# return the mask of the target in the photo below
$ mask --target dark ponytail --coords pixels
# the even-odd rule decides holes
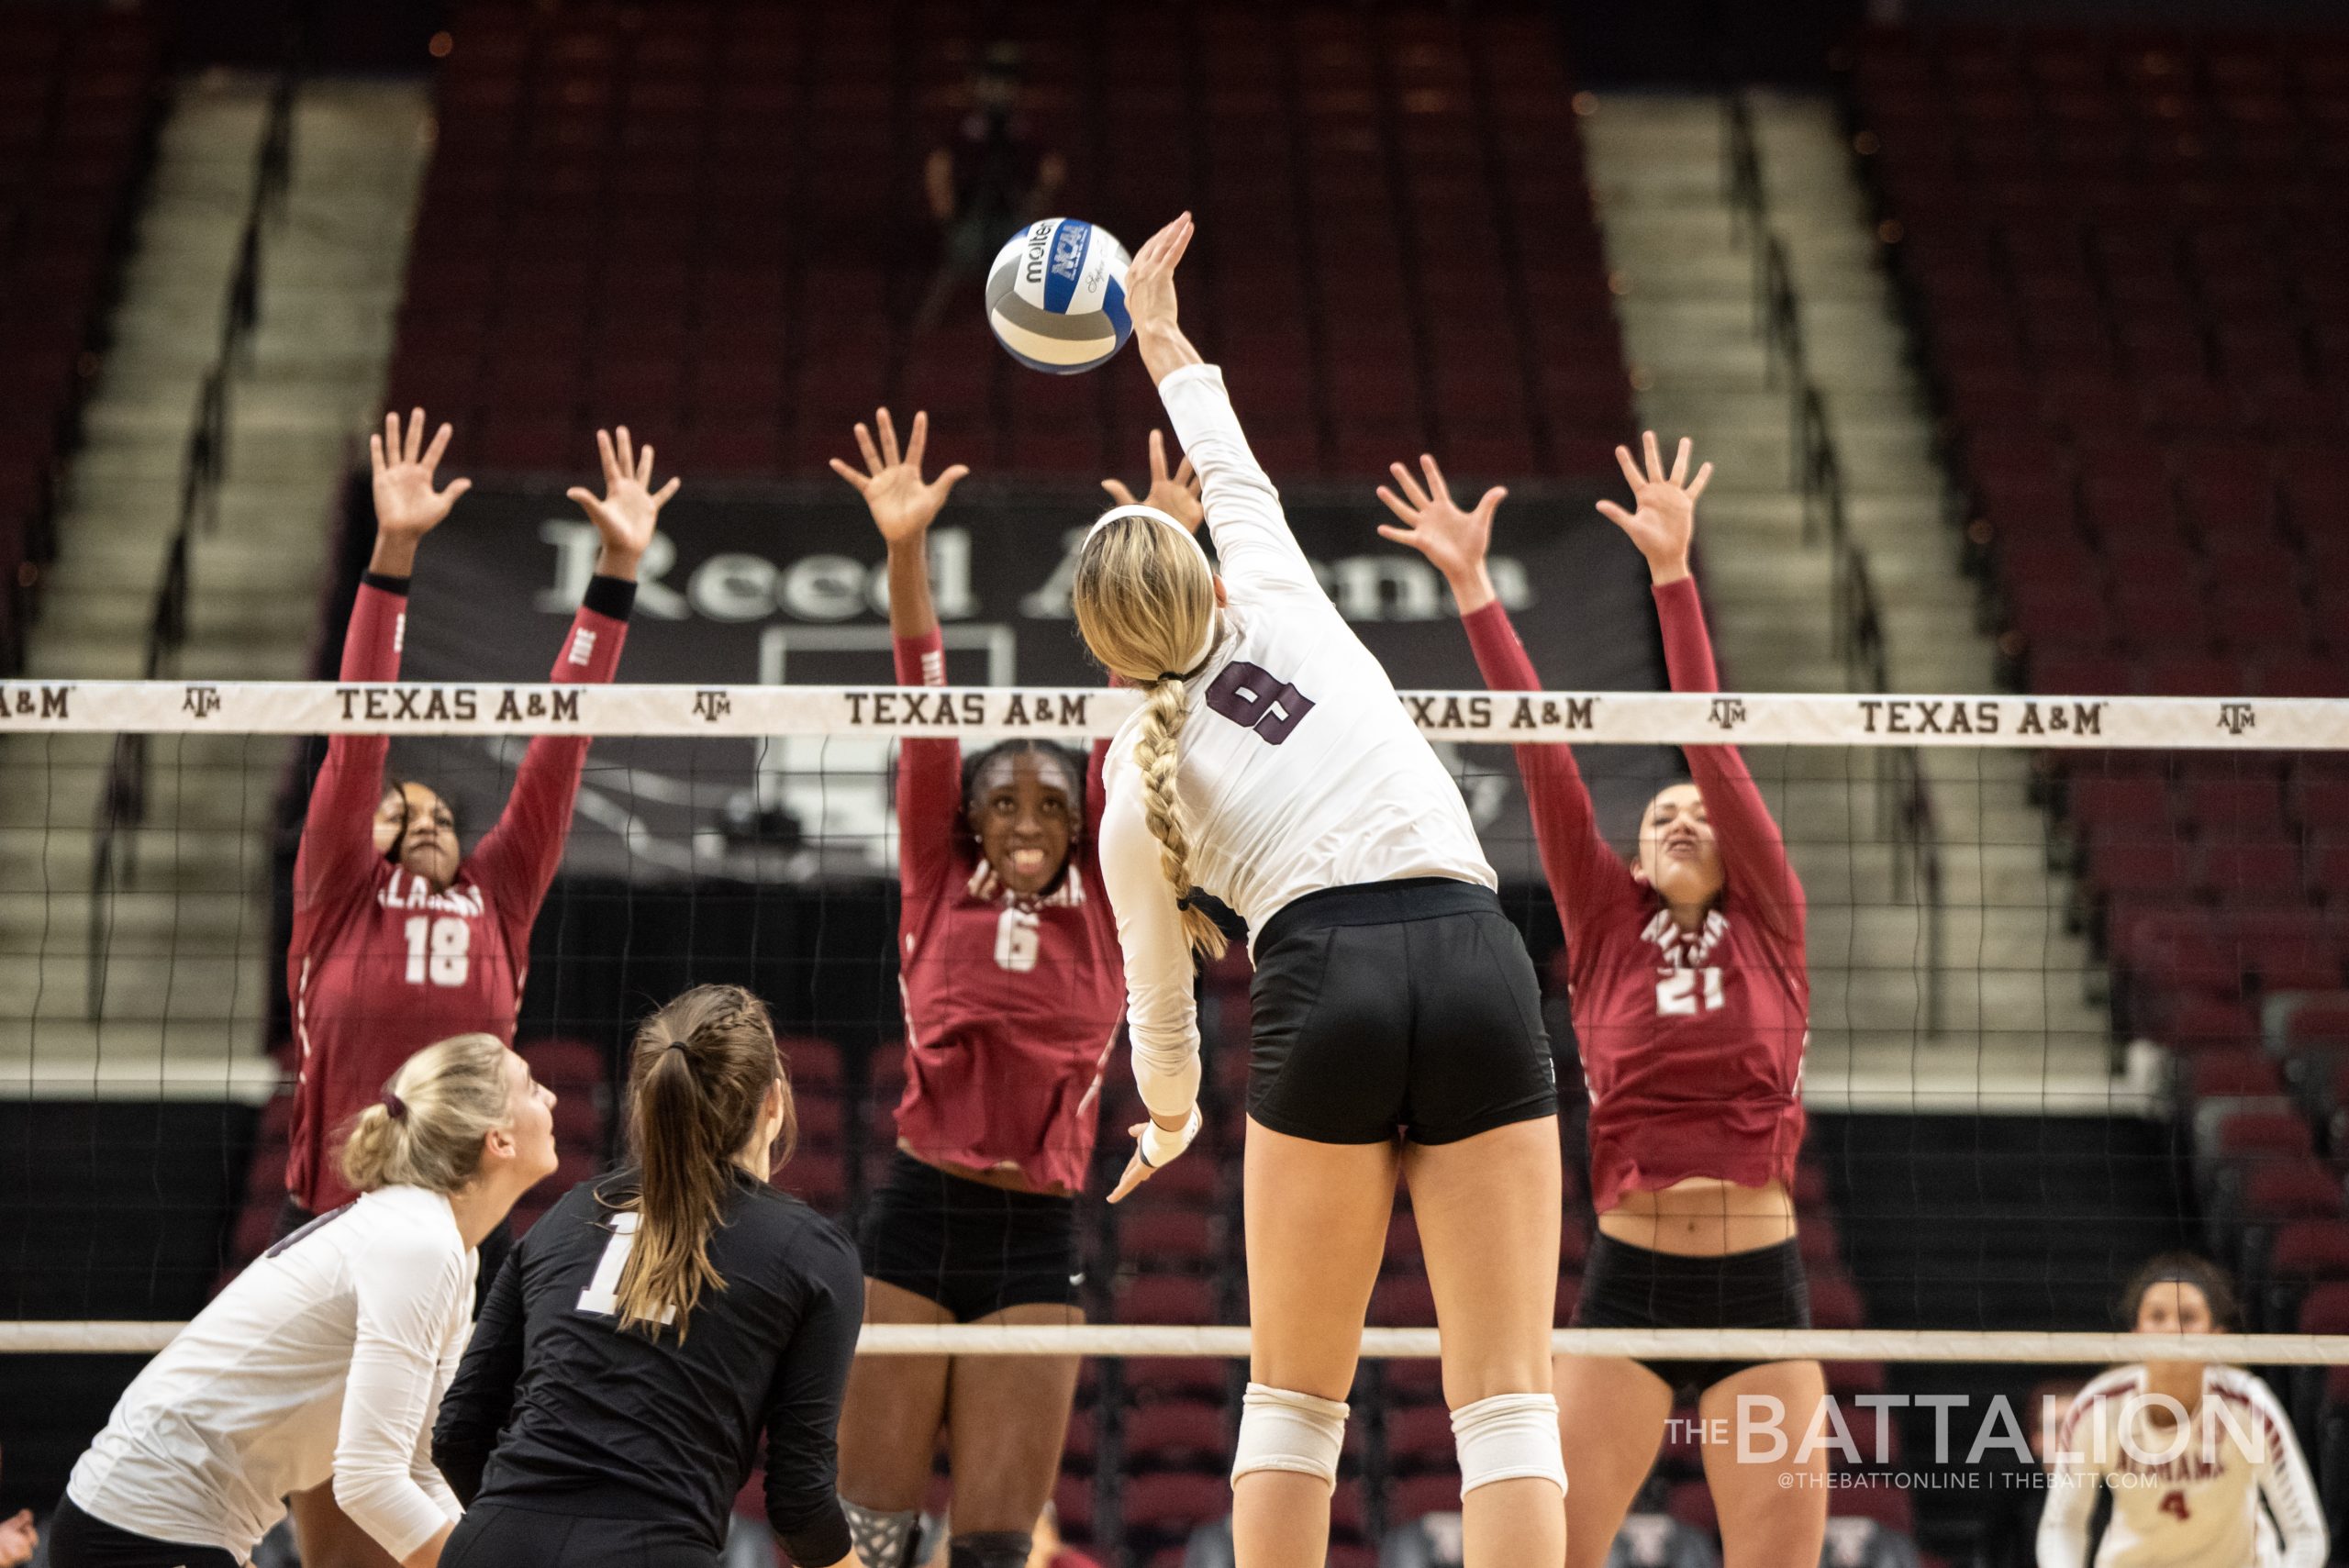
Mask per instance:
[[[636,1234],[617,1290],[619,1327],[674,1325],[682,1338],[703,1289],[726,1287],[708,1258],[707,1240],[721,1219],[734,1160],[757,1127],[769,1087],[783,1084],[784,1118],[776,1147],[776,1161],[786,1159],[796,1140],[796,1115],[765,1006],[739,986],[704,985],[684,994],[649,1018],[637,1033],[630,1072],[629,1140],[640,1175],[637,1194],[618,1206],[637,1211]]]

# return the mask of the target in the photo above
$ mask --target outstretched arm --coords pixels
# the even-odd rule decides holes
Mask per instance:
[[[397,413],[386,415],[384,432],[370,437],[373,500],[379,526],[370,562],[357,593],[341,654],[340,678],[344,682],[388,682],[398,677],[408,587],[417,544],[442,521],[471,484],[462,477],[436,491],[434,475],[454,431],[444,422],[426,447],[424,410],[417,408],[404,426]],[[375,856],[372,821],[382,798],[387,735],[334,735],[313,788],[295,870],[295,907],[302,909],[352,885]]]
[[[1417,550],[1443,573],[1452,588],[1486,684],[1496,691],[1540,691],[1542,683],[1494,590],[1486,565],[1493,517],[1507,490],[1489,489],[1472,511],[1454,504],[1440,467],[1431,455],[1419,459],[1425,486],[1400,462],[1390,466],[1397,487],[1379,486],[1377,494],[1400,522],[1380,526],[1381,536]],[[1615,854],[1598,829],[1593,803],[1568,744],[1553,743],[1514,747],[1547,880],[1569,935],[1602,920],[1613,910],[1637,901],[1639,893],[1626,863]]]
[[[1636,510],[1602,499],[1597,507],[1625,532],[1647,561],[1673,688],[1676,692],[1717,692],[1719,682],[1689,560],[1695,504],[1712,474],[1709,462],[1688,479],[1691,442],[1682,439],[1669,473],[1664,469],[1655,435],[1643,434],[1644,471],[1627,448],[1618,447],[1617,459],[1631,486]],[[1805,896],[1788,859],[1781,833],[1736,746],[1721,745],[1683,749],[1715,835],[1730,891],[1781,938],[1799,942],[1805,927]]]
[[[604,540],[597,567],[549,678],[555,684],[608,684],[616,673],[634,598],[638,564],[656,529],[660,512],[682,486],[674,477],[656,494],[650,487],[655,454],[650,443],[638,451],[626,427],[596,434],[607,489],[601,497],[580,486],[567,494],[585,510]],[[530,927],[563,853],[578,784],[593,737],[543,734],[533,739],[516,774],[505,810],[466,862],[477,881],[495,891],[511,951],[518,961],[527,954]]]
[[[1207,364],[1179,327],[1174,272],[1194,232],[1187,212],[1147,240],[1128,268],[1126,289],[1135,341],[1158,388],[1178,439],[1202,482],[1205,517],[1216,548],[1220,572],[1230,584],[1298,588],[1327,604],[1314,573],[1286,520],[1277,492],[1248,446],[1217,367]]]
[[[927,413],[918,411],[902,454],[892,416],[885,407],[875,411],[878,437],[862,421],[853,429],[865,465],[862,470],[837,458],[829,465],[862,495],[886,546],[890,618],[896,680],[903,685],[945,686],[942,639],[934,608],[927,556],[928,531],[956,484],[971,472],[963,464],[953,464],[928,482],[920,474],[928,437]],[[908,737],[900,740],[896,782],[901,886],[909,889],[930,886],[951,862],[961,804],[960,743],[953,740]]]

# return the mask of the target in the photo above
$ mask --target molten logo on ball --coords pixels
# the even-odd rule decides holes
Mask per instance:
[[[989,270],[985,292],[989,325],[1007,350],[1029,367],[1062,375],[1081,373],[1106,361],[1122,347],[1131,329],[1122,288],[1129,253],[1112,236],[1082,219],[1051,218],[1030,225],[1005,244]]]

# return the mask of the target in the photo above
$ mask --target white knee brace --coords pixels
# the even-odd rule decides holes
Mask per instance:
[[[1564,1495],[1568,1485],[1563,1461],[1557,1403],[1551,1395],[1512,1394],[1490,1396],[1454,1410],[1451,1416],[1464,1496],[1483,1485],[1508,1479],[1535,1478],[1552,1480]]]
[[[1288,1471],[1319,1476],[1334,1491],[1349,1407],[1346,1403],[1251,1383],[1246,1387],[1235,1451],[1232,1480],[1254,1471]]]

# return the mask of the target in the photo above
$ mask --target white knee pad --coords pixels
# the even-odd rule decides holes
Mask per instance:
[[[1564,1495],[1568,1485],[1563,1461],[1557,1403],[1551,1395],[1512,1394],[1490,1396],[1454,1410],[1451,1416],[1464,1496],[1481,1486],[1504,1480],[1531,1478],[1551,1480]]]
[[[1349,1407],[1346,1403],[1251,1383],[1246,1386],[1232,1472],[1233,1481],[1252,1471],[1288,1471],[1319,1476],[1334,1491]]]

